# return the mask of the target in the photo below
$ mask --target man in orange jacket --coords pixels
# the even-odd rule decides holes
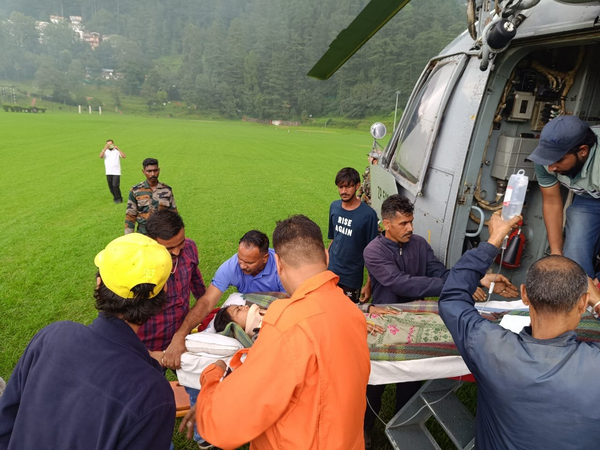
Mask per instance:
[[[337,285],[338,276],[327,270],[328,258],[320,228],[307,217],[299,215],[280,222],[274,231],[273,238],[277,268],[283,286],[293,297],[274,301],[265,315],[259,337],[247,354],[246,360],[221,382],[227,366],[221,361],[208,367],[202,373],[196,418],[200,434],[213,444],[224,449],[234,449],[250,441],[252,449],[317,449],[364,450],[363,415],[366,405],[365,395],[370,369],[366,324],[363,314],[350,302]]]

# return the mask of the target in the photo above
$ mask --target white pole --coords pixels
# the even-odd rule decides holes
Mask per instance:
[[[82,111],[81,105],[78,105],[78,111],[80,115]]]
[[[89,106],[88,107],[89,114],[93,114],[92,113],[91,105]]]
[[[396,121],[398,104],[398,100],[399,96],[401,93],[401,91],[396,91],[396,101],[394,117],[394,123],[393,132],[395,132],[396,126]]]
[[[102,115],[102,110],[100,106],[99,107],[99,115]]]

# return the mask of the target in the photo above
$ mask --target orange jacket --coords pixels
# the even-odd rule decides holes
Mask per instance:
[[[281,449],[364,450],[363,421],[366,404],[366,388],[370,371],[370,363],[365,316],[349,300],[336,285],[338,277],[329,270],[306,280],[289,299],[276,300],[267,311],[258,339],[249,351],[245,362],[220,383],[223,371],[214,365],[207,367],[201,375],[201,390],[198,398],[197,423],[200,434],[209,442],[224,449],[234,449],[250,441],[252,450]]]

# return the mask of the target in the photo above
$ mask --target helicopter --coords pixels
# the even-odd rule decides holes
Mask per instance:
[[[540,132],[552,118],[567,114],[576,115],[591,125],[600,124],[600,4],[596,1],[560,0],[467,0],[467,29],[427,63],[409,98],[401,119],[387,146],[383,149],[377,165],[369,165],[372,207],[380,214],[381,204],[389,195],[400,193],[414,202],[414,230],[429,242],[437,257],[449,267],[453,266],[464,252],[489,236],[485,224],[493,212],[501,209],[510,176],[521,170],[528,176],[529,182],[522,214],[522,226],[511,237],[509,259],[501,262],[503,273],[516,285],[523,283],[529,266],[549,252],[546,229],[543,217],[541,192],[537,184],[533,164],[526,159],[537,146]],[[319,79],[328,79],[386,23],[411,0],[371,0],[349,26],[341,32],[307,75]],[[569,206],[573,194],[561,187],[565,208]],[[384,136],[381,127],[373,126],[372,133],[375,140]]]

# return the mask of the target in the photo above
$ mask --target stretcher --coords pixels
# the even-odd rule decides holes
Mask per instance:
[[[409,359],[402,361],[392,360],[372,360],[369,384],[376,385],[404,382],[463,377],[471,374],[459,354],[444,356],[429,356],[417,359]],[[477,304],[478,309],[490,314],[512,311],[527,311],[528,309],[521,300],[516,301],[499,301]],[[437,313],[437,301],[419,301],[402,304],[392,305],[396,308],[408,311],[422,311]],[[435,349],[428,353],[435,355]]]
[[[399,356],[400,349],[385,351],[381,349],[372,349],[371,371],[369,384],[376,385],[457,377],[468,375],[469,371],[464,362],[452,344],[415,344],[402,349],[403,353]],[[182,369],[178,371],[178,377],[181,385],[199,389],[199,376],[205,367],[220,359],[227,361],[230,357],[225,357],[221,354],[212,354],[208,352],[187,353],[182,356]],[[409,312],[420,312],[437,313],[437,301],[417,301],[403,304],[391,305],[398,309]],[[486,312],[526,309],[521,301],[516,302],[489,302],[485,307]],[[233,293],[227,300],[223,306],[239,304],[244,304],[245,300],[241,294]],[[213,331],[210,324],[206,332]]]
[[[386,434],[395,449],[438,449],[439,447],[425,426],[425,422],[433,415],[459,449],[472,449],[474,442],[474,419],[454,393],[470,373],[453,344],[416,344],[389,351],[380,349],[371,349],[371,371],[369,384],[378,385],[412,381],[427,381],[418,393],[386,424]],[[230,360],[221,354],[211,354],[207,352],[182,354],[182,369],[177,371],[180,385],[199,389],[199,377],[204,368],[219,359]],[[407,312],[422,312],[437,313],[437,301],[418,301],[392,306]],[[491,302],[485,306],[486,314],[514,309],[524,309],[522,302]],[[245,303],[245,299],[239,294],[232,294],[223,306]],[[391,360],[385,360],[386,354],[392,356]],[[207,331],[211,333],[210,324]]]

